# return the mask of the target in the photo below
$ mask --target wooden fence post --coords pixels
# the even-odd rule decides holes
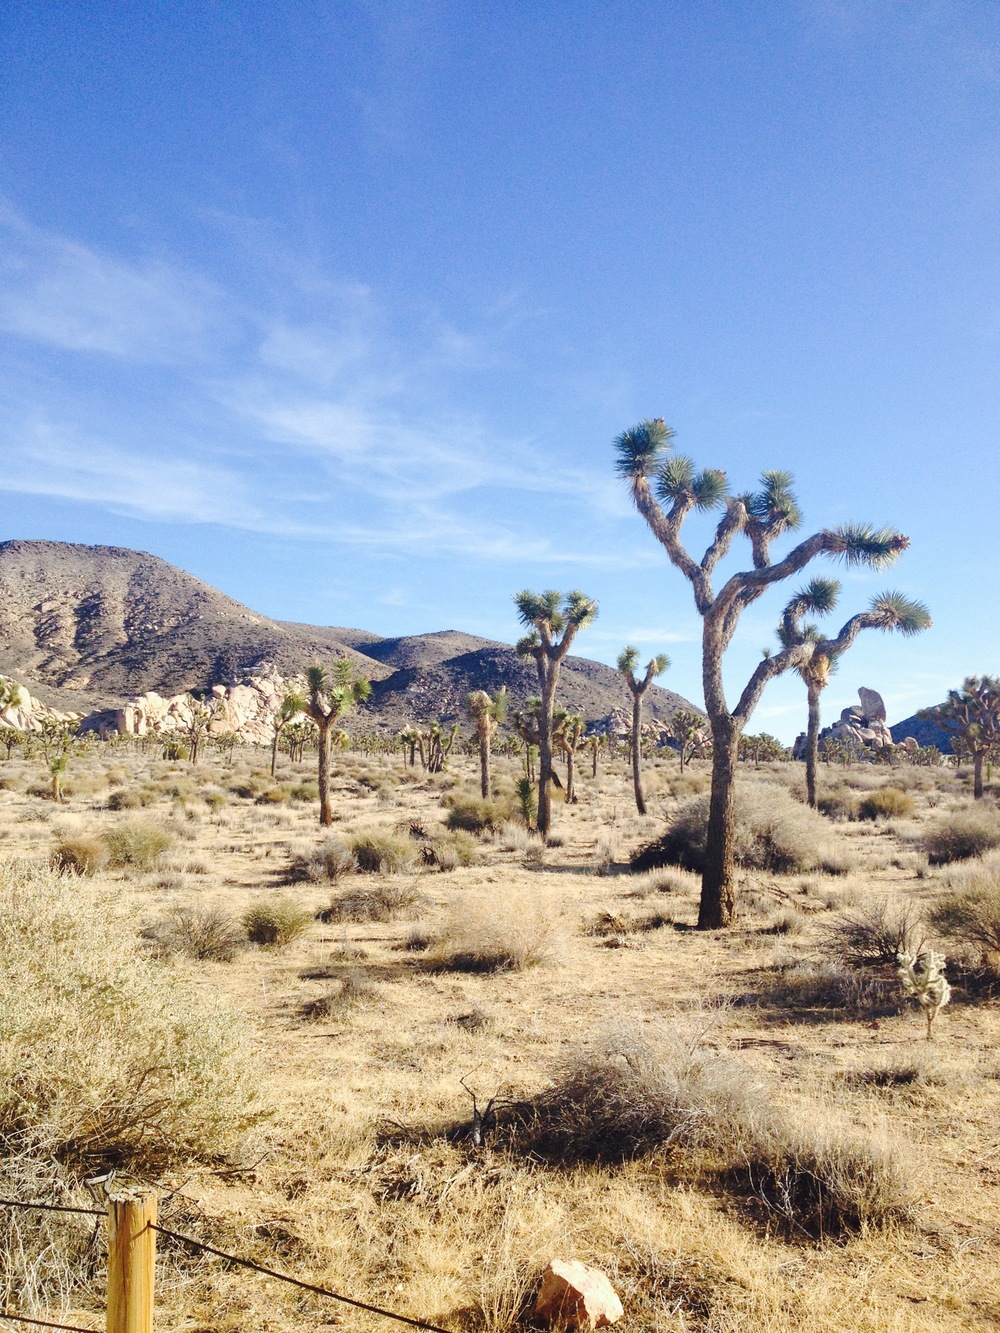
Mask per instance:
[[[108,1193],[109,1220],[106,1333],[152,1333],[153,1325],[155,1258],[155,1233],[150,1224],[156,1224],[157,1198],[153,1191],[136,1190]]]

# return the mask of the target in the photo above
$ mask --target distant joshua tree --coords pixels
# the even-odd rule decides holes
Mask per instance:
[[[499,727],[506,718],[509,706],[509,694],[504,686],[493,694],[481,689],[470,693],[467,699],[467,708],[476,728],[480,758],[481,794],[484,799],[489,799],[492,794],[491,769],[491,742]]]
[[[670,667],[670,658],[664,653],[650,659],[641,678],[637,678],[635,673],[639,660],[639,649],[628,644],[620,654],[617,663],[618,670],[624,678],[632,697],[632,767],[634,792],[638,814],[643,815],[647,814],[641,780],[641,747],[643,698],[655,678],[665,672]]]
[[[706,720],[703,715],[687,709],[678,709],[671,715],[668,725],[670,735],[677,743],[679,756],[680,770],[682,774],[686,764],[703,743]]]
[[[706,852],[698,924],[703,929],[729,926],[734,908],[735,777],[739,739],[767,683],[809,656],[800,644],[761,660],[744,688],[735,707],[730,708],[724,691],[722,661],[744,611],[774,585],[793,576],[819,555],[832,556],[848,564],[879,567],[891,562],[910,544],[906,536],[889,530],[854,524],[820,531],[798,544],[776,564],[770,560],[773,540],[800,525],[801,514],[791,487],[791,474],[777,471],[763,472],[760,491],[731,496],[725,472],[715,469],[697,470],[691,459],[671,453],[673,433],[661,419],[644,421],[616,437],[618,474],[628,481],[633,501],[672,564],[689,580],[703,625],[702,660],[705,704],[712,732],[713,765]],[[690,511],[722,509],[723,514],[700,562],[681,543],[681,528]],[[712,585],[713,574],[739,535],[750,545],[752,569],[733,573],[717,593]]]
[[[5,677],[0,677],[0,721],[6,721],[6,715],[9,710],[21,707],[25,701],[23,688],[15,682]]]
[[[945,704],[919,712],[918,717],[935,722],[953,736],[952,747],[957,753],[966,752],[973,760],[973,794],[976,799],[983,798],[983,768],[985,761],[1000,750],[1000,678],[987,676],[968,676],[959,690],[950,690]]]
[[[305,713],[315,724],[318,730],[318,778],[321,826],[330,826],[333,822],[333,811],[330,797],[329,778],[331,744],[335,737],[346,742],[346,735],[334,726],[335,722],[353,706],[369,696],[371,689],[369,680],[356,674],[353,663],[346,658],[338,658],[331,673],[321,665],[310,666],[306,674],[308,696],[305,701]]]
[[[807,803],[815,809],[817,802],[817,773],[820,720],[820,696],[841,657],[853,643],[861,630],[873,628],[911,636],[931,626],[931,618],[926,606],[897,592],[888,591],[874,597],[867,611],[857,614],[847,621],[835,638],[823,638],[815,625],[801,623],[803,616],[810,613],[826,614],[836,607],[841,587],[838,581],[816,577],[790,600],[785,608],[778,634],[783,650],[797,650],[799,656],[794,666],[807,688],[808,716],[805,754]]]
[[[538,790],[537,830],[543,837],[548,834],[551,823],[551,786],[553,769],[552,724],[556,690],[562,663],[578,631],[593,621],[597,613],[597,602],[578,591],[569,592],[564,598],[558,591],[549,590],[540,594],[523,589],[514,598],[520,621],[531,631],[516,644],[519,655],[533,658],[536,664],[542,702],[538,714],[539,783]]]
[[[278,749],[282,734],[291,723],[306,712],[306,700],[300,690],[288,689],[272,718],[273,737],[272,741],[270,771],[271,777],[275,777]]]
[[[565,800],[567,804],[575,804],[577,800],[575,788],[575,756],[584,738],[586,726],[581,715],[572,714],[563,709],[555,709],[553,719],[552,746],[565,756],[567,767],[567,778],[565,790]]]

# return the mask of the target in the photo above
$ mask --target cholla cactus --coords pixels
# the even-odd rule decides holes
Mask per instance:
[[[924,1011],[927,1021],[927,1040],[931,1041],[933,1022],[938,1013],[951,999],[951,987],[943,974],[945,955],[932,950],[917,955],[904,951],[897,954],[898,974],[905,992],[916,999]]]

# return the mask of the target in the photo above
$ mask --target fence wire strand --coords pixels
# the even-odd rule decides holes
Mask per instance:
[[[190,1237],[172,1231],[155,1224],[151,1224],[153,1230],[196,1249],[219,1257],[246,1269],[257,1272],[298,1288],[386,1318],[434,1333],[451,1333],[451,1331],[423,1320],[392,1312],[268,1268],[253,1261],[223,1251]]]
[[[5,1199],[0,1199],[0,1206],[26,1210],[34,1210],[102,1217],[106,1217],[106,1210],[52,1204],[40,1202],[29,1202]]]
[[[66,1331],[66,1333],[98,1333],[98,1330],[86,1329],[73,1325],[67,1325],[17,1314],[4,1310],[0,1310],[0,1318],[14,1322]]]

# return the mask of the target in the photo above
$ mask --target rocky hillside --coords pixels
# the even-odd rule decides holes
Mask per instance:
[[[921,718],[916,714],[892,726],[891,732],[894,742],[898,744],[912,736],[920,746],[934,746],[946,755],[951,753],[951,734],[931,720]]]
[[[521,662],[511,646],[455,631],[388,639],[364,630],[303,625],[264,617],[156,556],[123,548],[36,541],[0,542],[0,673],[18,680],[46,704],[79,712],[121,708],[126,701],[156,690],[162,697],[236,683],[263,675],[293,677],[310,663],[350,655],[373,683],[372,698],[359,713],[358,720],[395,729],[409,722],[461,716],[465,697],[471,690],[509,688],[516,708],[537,691],[533,664]],[[573,656],[564,663],[560,700],[593,723],[627,704],[627,693],[613,668]],[[647,697],[647,716],[663,719],[688,702],[672,692],[652,686]]]

